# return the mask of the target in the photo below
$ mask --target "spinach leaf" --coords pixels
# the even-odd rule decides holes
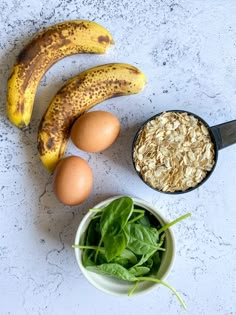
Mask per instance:
[[[133,209],[133,201],[131,198],[127,197],[122,197],[113,201],[107,206],[103,209],[102,215],[100,221],[100,229],[103,240],[105,236],[109,236],[116,235],[122,230],[127,223],[130,216],[131,216]]]
[[[144,264],[144,266],[149,268],[151,271],[153,264],[153,259],[150,257]]]
[[[117,256],[118,256],[123,252],[127,245],[129,240],[129,230],[126,225],[117,235],[109,235],[105,237],[104,238],[103,242],[104,240],[105,255],[107,259],[108,263],[109,262]]]
[[[91,221],[88,227],[86,237],[85,243],[87,246],[92,245],[97,245],[98,241],[99,240],[101,236],[100,231],[97,230],[96,227],[99,221],[98,219],[95,219]],[[86,266],[95,265],[94,258],[94,250],[88,249],[84,249],[82,256],[82,260],[85,267]]]
[[[100,274],[104,275],[111,276],[124,280],[129,281],[136,281],[136,277],[125,268],[115,263],[108,263],[104,264],[95,266],[89,266],[85,268],[89,271],[91,271]]]
[[[97,227],[99,224],[99,219],[95,219],[91,221],[88,227],[87,232],[86,238],[85,245],[94,245],[92,246],[98,245],[99,241],[100,237],[101,239],[101,234],[99,229]]]
[[[90,266],[94,266],[96,265],[94,261],[94,255],[95,255],[94,251],[84,250],[83,253],[82,258],[83,266],[85,267]]]
[[[152,257],[153,265],[152,265],[150,273],[152,274],[156,274],[158,271],[160,267],[161,263],[161,254],[158,250]]]
[[[121,265],[125,267],[130,266],[132,266],[137,263],[137,258],[135,254],[129,250],[128,249],[124,249],[120,256],[114,258],[111,262],[120,264]]]
[[[130,237],[129,242],[127,248],[134,252],[135,254],[139,255],[143,255],[151,253],[159,248],[157,242],[159,235],[158,231],[155,228],[149,227],[134,223],[129,225],[130,229]]]
[[[119,256],[117,257],[116,257],[110,262],[112,263],[116,263],[126,268],[130,268],[132,265],[131,265],[129,260],[126,258]]]
[[[146,274],[149,273],[150,270],[151,269],[145,266],[133,266],[135,267],[131,267],[129,270],[129,272],[133,274],[135,276],[141,276]]]
[[[99,251],[96,258],[96,262],[99,266],[100,265],[108,262],[107,261],[105,254],[104,256],[104,252]]]
[[[100,221],[100,229],[102,237],[100,240],[99,245],[104,241],[105,254],[108,261],[111,261],[114,257],[119,256],[122,251],[126,248],[129,238],[129,231],[126,226],[129,218],[132,214],[133,208],[133,200],[128,197],[121,197],[111,202],[108,206],[103,209],[102,215]]]
[[[147,215],[144,215],[139,221],[139,223],[145,226],[146,226],[150,227],[151,225],[150,221]]]
[[[135,266],[140,266],[144,264],[148,259],[154,255],[154,253],[159,249],[157,248],[153,249],[155,250],[150,251],[147,253],[143,255],[142,256],[141,258]]]
[[[133,264],[137,263],[137,258],[135,254],[131,251],[127,249],[125,249],[120,255],[120,257],[123,257],[127,259]]]

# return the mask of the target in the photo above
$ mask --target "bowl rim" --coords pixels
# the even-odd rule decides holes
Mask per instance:
[[[93,207],[96,208],[102,207],[109,203],[118,198],[127,196],[133,199],[135,205],[136,202],[140,206],[144,207],[148,211],[152,213],[159,221],[162,225],[169,222],[155,207],[148,202],[142,199],[131,196],[125,195],[115,195],[117,196],[110,197],[100,202]],[[100,285],[95,281],[88,276],[89,271],[87,271],[82,262],[82,250],[78,248],[74,248],[76,260],[82,273],[89,283],[99,290],[110,295],[117,296],[128,297],[128,294],[119,293],[112,291],[108,290]],[[167,278],[170,273],[174,263],[176,254],[176,250],[175,239],[173,231],[170,226],[167,231],[168,231],[171,242],[172,248],[170,261],[163,275],[160,279],[163,280]],[[75,244],[79,244],[80,238],[83,232],[82,230],[86,222],[95,214],[89,211],[83,218],[80,223],[76,232],[75,240]],[[133,295],[137,296],[142,294],[147,293],[159,286],[160,284],[153,282],[151,286],[142,291],[135,291]],[[106,276],[101,275],[102,278]]]
[[[199,116],[194,113],[184,110],[183,110],[173,109],[175,110],[170,110],[162,111],[152,116],[145,121],[137,130],[133,139],[132,146],[132,161],[135,171],[141,180],[148,186],[154,190],[161,193],[165,194],[174,195],[178,195],[190,192],[198,188],[206,182],[211,176],[215,169],[218,159],[218,150],[217,146],[216,139],[209,125],[203,118]],[[193,116],[197,119],[202,122],[207,129],[210,135],[212,141],[214,145],[215,153],[215,154],[214,158],[215,162],[212,168],[207,174],[203,180],[195,186],[191,187],[184,191],[179,190],[177,191],[172,192],[168,191],[163,191],[150,185],[150,184],[146,182],[140,173],[136,170],[136,166],[134,161],[134,157],[133,157],[135,145],[139,134],[146,125],[148,122],[153,120],[157,117],[164,113],[169,113],[167,112],[182,113],[186,113]]]

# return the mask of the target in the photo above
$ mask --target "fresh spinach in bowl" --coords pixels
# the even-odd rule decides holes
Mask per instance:
[[[131,295],[135,290],[141,281],[149,281],[161,284],[169,288],[176,296],[185,309],[185,304],[175,289],[165,282],[155,277],[161,265],[162,255],[165,250],[165,232],[168,228],[191,215],[190,213],[184,215],[166,225],[162,226],[155,216],[148,211],[135,205],[131,197],[120,197],[101,209],[91,209],[94,215],[86,231],[82,244],[73,245],[74,248],[79,248],[83,250],[82,261],[85,268],[89,271],[108,276],[110,276],[135,283],[127,295]]]

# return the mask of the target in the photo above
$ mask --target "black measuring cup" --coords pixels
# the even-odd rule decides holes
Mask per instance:
[[[135,170],[138,175],[144,183],[153,189],[160,192],[167,194],[180,194],[192,191],[202,185],[210,177],[214,170],[216,166],[218,158],[218,154],[219,150],[223,149],[231,145],[236,143],[236,120],[229,121],[224,123],[213,126],[210,127],[206,121],[197,115],[191,112],[182,110],[170,110],[165,112],[182,113],[186,113],[194,117],[203,123],[208,130],[211,137],[212,142],[214,145],[214,149],[215,153],[214,158],[215,163],[211,170],[207,174],[202,181],[195,186],[188,189],[184,191],[180,191],[182,190],[171,192],[167,191],[163,191],[153,187],[143,179],[142,175],[136,169],[136,168],[133,156],[136,143],[139,134],[149,121],[153,120],[157,117],[164,113],[163,111],[153,116],[143,123],[136,133],[132,145],[132,159]]]

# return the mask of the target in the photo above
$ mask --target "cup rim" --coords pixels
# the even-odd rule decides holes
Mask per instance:
[[[210,177],[214,171],[215,168],[218,160],[218,149],[215,136],[212,131],[210,126],[209,125],[204,119],[193,113],[185,110],[167,110],[154,115],[146,120],[139,128],[135,134],[132,144],[132,161],[135,171],[141,180],[148,186],[154,190],[161,193],[165,194],[174,195],[178,195],[190,192],[198,188],[206,182]],[[166,112],[188,113],[186,114],[191,115],[193,116],[202,122],[207,128],[211,137],[211,139],[214,145],[215,154],[214,157],[215,162],[211,170],[207,174],[203,180],[195,186],[188,189],[184,191],[180,191],[180,190],[172,192],[168,191],[163,191],[159,189],[152,186],[144,180],[141,174],[136,169],[136,168],[133,155],[136,142],[140,132],[146,125],[149,121],[153,120],[157,117],[164,113],[168,113]]]
[[[76,260],[82,273],[89,283],[99,290],[110,295],[128,297],[128,290],[126,294],[120,293],[114,291],[108,290],[100,285],[89,276],[89,272],[84,267],[82,261],[82,251],[78,248],[74,248]],[[168,221],[160,212],[156,210],[156,208],[149,203],[144,200],[135,197],[129,196],[137,205],[141,206],[154,215],[162,225],[168,223]],[[171,252],[171,256],[170,261],[168,265],[165,269],[163,276],[159,279],[163,280],[167,278],[170,273],[174,263],[176,253],[175,240],[174,234],[170,226],[167,231],[171,244],[172,249]],[[83,232],[84,224],[89,220],[88,225],[90,221],[89,219],[96,214],[88,212],[83,218],[78,227],[75,238],[75,244],[79,244],[80,238]],[[118,195],[106,199],[100,202],[93,207],[98,208],[103,207],[107,204],[118,198],[123,197],[128,195]],[[155,287],[161,285],[157,283],[152,283],[148,288],[146,288],[142,291],[135,291],[133,295],[137,296],[142,294],[147,293],[154,289]],[[106,276],[99,275],[101,278]]]

